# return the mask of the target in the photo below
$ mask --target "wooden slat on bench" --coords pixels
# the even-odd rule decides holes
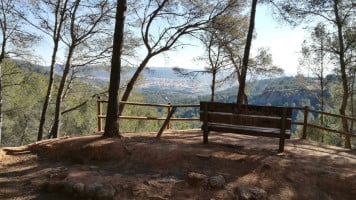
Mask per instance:
[[[234,125],[216,124],[212,123],[208,125],[209,130],[212,131],[222,132],[229,133],[235,133],[248,135],[257,136],[261,136],[279,138],[281,137],[280,133],[280,129],[274,128],[265,128],[249,126],[238,126]],[[284,134],[284,138],[289,139],[290,137],[290,132],[289,130]]]
[[[245,105],[229,103],[207,102],[200,102],[200,120],[203,121],[203,140],[206,145],[208,142],[208,136],[210,131],[242,134],[256,136],[261,136],[279,138],[279,151],[284,152],[284,145],[285,139],[290,139],[290,130],[291,124],[292,108],[288,107],[259,106],[253,105]]]
[[[226,124],[241,125],[254,126],[272,128],[281,128],[281,117],[262,116],[256,115],[247,115],[241,114],[243,115],[227,113],[222,113],[210,112],[212,113],[208,113],[208,123],[210,122]],[[290,129],[291,127],[291,120],[289,117],[286,122],[286,129]],[[203,116],[201,114],[201,121],[204,121]]]
[[[239,105],[231,103],[225,103],[213,102],[215,103],[207,102],[200,102],[200,110],[204,110],[204,107],[206,103],[208,106],[208,111],[221,112],[230,113],[247,114],[251,115],[255,114],[257,115],[276,116],[281,116],[283,115],[281,107],[269,106],[246,105]],[[291,108],[287,108],[287,112],[286,114],[287,116],[291,116],[292,110]]]

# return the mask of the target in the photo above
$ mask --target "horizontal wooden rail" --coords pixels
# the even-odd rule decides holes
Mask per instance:
[[[314,110],[310,109],[307,107],[293,107],[293,110],[299,111],[303,111],[304,121],[292,121],[291,125],[303,126],[302,139],[305,139],[307,135],[307,128],[310,127],[342,135],[346,137],[356,137],[356,134],[354,134],[340,130],[332,129],[328,127],[324,127],[319,125],[312,124],[308,122],[308,114],[311,113],[322,114],[322,115],[334,117],[343,120],[347,120],[351,121],[356,122],[356,118],[335,114]],[[139,106],[158,107],[167,108],[167,117],[160,117],[138,116],[119,116],[120,120],[124,119],[125,120],[158,120],[163,121],[167,120],[168,122],[165,128],[170,129],[170,121],[199,121],[199,118],[167,118],[169,117],[173,107],[178,108],[199,108],[200,106],[199,104],[185,105],[173,105],[169,103],[167,104],[142,103],[140,102],[128,102],[120,102],[120,104],[123,104],[135,106]],[[102,103],[108,103],[108,100],[102,100],[99,96],[97,100],[98,108],[98,112],[97,116],[98,120],[98,131],[102,131],[102,120],[107,116],[102,114]]]
[[[319,115],[329,116],[334,117],[338,119],[352,121],[353,123],[356,122],[356,118],[331,113],[321,112],[323,111],[312,110],[307,107],[295,107],[294,110],[299,110],[303,111],[304,118],[304,122],[292,122],[293,125],[301,125],[303,126],[302,139],[306,139],[307,133],[307,128],[310,127],[321,130],[342,135],[345,137],[345,148],[351,148],[351,144],[349,142],[351,137],[356,137],[356,135],[351,132],[353,131],[347,132],[343,130],[338,130],[327,127],[309,123],[308,120],[308,114],[311,113],[315,113]]]
[[[128,119],[145,120],[166,120],[166,118],[161,117],[157,118],[159,117],[147,117],[131,116],[120,116],[119,119]],[[170,121],[198,121],[201,119],[197,118],[170,118]]]
[[[319,129],[327,131],[332,132],[338,133],[342,135],[352,137],[356,137],[356,135],[354,134],[353,134],[339,130],[332,129],[324,127],[317,125],[312,124],[308,124],[308,126]]]
[[[173,107],[178,108],[197,108],[201,105],[197,104],[189,104],[191,105],[181,104],[173,105],[169,103],[167,104],[142,103],[140,102],[132,102],[120,101],[120,104],[123,104],[135,106],[159,107],[167,108],[167,117],[160,117],[140,116],[119,116],[120,121],[121,120],[152,120],[165,121],[170,114],[172,110]],[[102,114],[102,103],[108,103],[108,101],[106,100],[102,100],[99,96],[97,100],[98,111],[97,115],[98,123],[98,132],[102,132],[103,131],[102,126],[102,120],[106,118],[106,115]],[[198,121],[201,119],[197,118],[177,118],[171,117],[173,118],[169,118],[166,127],[168,130],[170,127],[170,121]]]
[[[313,110],[308,108],[308,112],[316,113],[325,115],[334,117],[344,119],[351,120],[356,122],[356,118],[347,116],[345,116],[337,114],[329,113],[316,110]],[[301,107],[293,107],[294,110],[305,110],[305,108]]]
[[[198,107],[201,105],[197,104],[174,104],[174,105],[167,103],[169,104],[159,104],[149,103],[133,102],[120,101],[120,104],[132,105],[139,106],[157,107],[181,107],[179,108],[188,107]],[[97,102],[102,103],[109,103],[107,102],[109,101],[105,100],[98,99]]]

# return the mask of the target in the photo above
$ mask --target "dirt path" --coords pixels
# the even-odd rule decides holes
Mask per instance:
[[[268,199],[353,199],[356,195],[356,151],[328,146],[321,146],[312,142],[295,139],[287,140],[284,154],[278,154],[278,139],[260,138],[229,134],[211,134],[209,145],[202,145],[201,131],[191,130],[164,133],[161,140],[156,140],[153,134],[125,134],[123,139],[103,139],[98,135],[94,135],[72,138],[64,138],[44,141],[37,144],[22,147],[10,148],[5,147],[0,149],[0,199],[76,199],[80,198],[107,199],[235,199],[241,188],[257,188],[266,192]],[[192,172],[208,177],[209,182],[193,183],[187,176]],[[225,184],[221,187],[211,186],[210,177],[223,177]]]

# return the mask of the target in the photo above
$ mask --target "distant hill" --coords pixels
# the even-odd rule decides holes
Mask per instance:
[[[197,103],[201,100],[210,100],[210,86],[211,78],[209,74],[199,75],[195,79],[185,78],[177,74],[170,67],[151,67],[143,71],[140,83],[136,88],[143,94],[146,102],[154,102],[159,103],[163,102],[180,103]],[[302,80],[296,77],[280,77],[278,78],[265,79],[247,83],[248,91],[249,103],[259,105],[290,106],[296,107],[309,106],[315,109],[319,109],[318,100],[318,90],[315,78],[305,78]],[[109,70],[96,67],[94,68],[88,68],[78,74],[85,81],[89,81],[100,86],[109,82]],[[218,89],[215,97],[216,101],[227,102],[236,102],[237,86],[227,83]],[[48,74],[48,67],[33,65],[29,65],[23,61],[20,65],[23,70],[29,70],[44,74]],[[123,73],[123,79],[133,76],[134,69]],[[327,79],[337,85],[338,79],[333,75],[329,75]],[[62,67],[57,64],[55,69],[56,73],[61,73]],[[330,95],[327,87],[325,92],[326,98]]]

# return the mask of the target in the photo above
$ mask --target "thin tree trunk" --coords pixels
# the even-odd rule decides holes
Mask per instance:
[[[320,90],[321,112],[322,110],[321,117],[321,126],[324,126],[324,115],[323,113],[325,109],[324,95],[324,61],[324,45],[323,40],[321,40],[320,53],[320,88],[321,92]],[[321,142],[324,143],[324,134],[322,131],[322,135]]]
[[[350,90],[351,88],[350,97],[350,104],[351,116],[354,117],[355,117],[354,104],[354,93],[355,77],[355,71],[353,71],[352,74],[352,80]],[[349,131],[351,133],[353,132],[354,122],[355,121],[351,120],[351,123]]]
[[[340,68],[342,81],[343,93],[342,98],[342,102],[339,111],[340,115],[342,115],[346,116],[346,110],[349,94],[348,83],[346,71],[346,65],[344,55],[345,57],[345,49],[343,36],[343,32],[342,27],[343,29],[343,24],[339,16],[338,3],[340,1],[334,0],[334,8],[335,18],[338,34],[339,55]],[[343,131],[348,132],[348,123],[347,119],[343,119],[342,121],[342,125]],[[351,145],[350,136],[345,136],[345,148],[351,148]]]
[[[46,119],[46,114],[48,109],[49,103],[51,99],[51,94],[53,89],[54,79],[54,69],[56,60],[56,56],[58,48],[58,40],[54,47],[52,55],[52,59],[50,69],[49,80],[46,94],[44,104],[43,102],[43,106],[41,114],[39,127],[37,141],[38,141],[42,140],[43,136],[43,131]]]
[[[3,119],[3,115],[2,108],[3,104],[2,91],[2,71],[3,59],[1,54],[0,57],[0,147],[2,143],[2,135]]]
[[[64,20],[65,15],[65,11],[64,9],[60,10],[61,0],[58,0],[56,4],[55,16],[55,20],[53,34],[53,42],[54,46],[53,48],[51,61],[49,79],[48,85],[45,98],[43,105],[41,114],[39,127],[37,141],[38,141],[42,140],[43,136],[43,132],[46,119],[46,116],[49,104],[51,100],[51,94],[53,89],[54,81],[54,69],[56,61],[57,52],[58,52],[59,41]],[[67,7],[68,0],[66,0],[63,5],[63,9]],[[59,15],[60,13],[59,18],[58,17],[58,13]]]
[[[62,77],[58,88],[57,93],[55,107],[55,111],[54,122],[53,126],[51,130],[50,136],[54,137],[52,138],[57,138],[60,132],[60,126],[62,114],[61,109],[63,98],[63,93],[67,79],[67,77],[70,71],[71,65],[71,61],[74,51],[75,47],[73,46],[71,46],[68,53],[66,62]]]
[[[247,35],[246,46],[245,44],[244,55],[242,65],[241,76],[241,80],[239,84],[239,86],[237,98],[237,104],[243,104],[243,103],[247,104],[247,97],[245,91],[246,75],[247,73],[248,63],[250,51],[252,40],[254,28],[255,21],[255,17],[257,4],[257,0],[253,0],[252,2],[250,18],[248,34]]]
[[[5,56],[6,42],[5,38],[5,31],[3,31],[3,33],[2,37],[4,41],[2,41],[1,49],[0,60],[0,147],[2,143],[2,136],[3,118],[3,111],[2,113],[3,104],[2,91],[3,93],[2,81],[2,77],[3,77],[2,73],[3,63]]]
[[[212,72],[212,76],[211,91],[211,100],[209,101],[214,102],[215,96],[215,89],[216,75],[216,71],[214,68]]]
[[[125,17],[127,4],[127,0],[117,0],[117,4],[115,26],[114,39],[112,59],[111,64],[111,68],[109,90],[109,99],[108,103],[106,120],[104,132],[103,137],[121,137],[119,130],[118,114],[119,114],[118,92],[120,83],[121,59],[123,42]]]
[[[25,115],[24,113],[25,127],[22,133],[22,135],[20,140],[20,144],[19,144],[20,146],[24,145],[24,141],[29,128],[29,118],[26,113]]]
[[[148,62],[154,55],[155,54],[148,54],[145,58],[141,63],[128,83],[122,97],[121,96],[121,101],[127,101],[139,76],[144,69]],[[119,109],[119,115],[120,117],[124,109],[125,105],[126,104],[120,104]]]

